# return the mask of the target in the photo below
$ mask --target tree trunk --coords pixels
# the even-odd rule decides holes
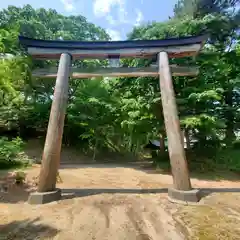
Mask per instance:
[[[189,133],[189,129],[186,128],[184,131],[184,135],[186,140],[186,145],[187,149],[190,149],[191,148],[190,139]]]
[[[227,106],[227,109],[225,110],[226,126],[226,132],[225,139],[227,143],[231,144],[232,142],[235,138],[236,137],[234,131],[234,112],[232,108],[233,108],[233,93],[232,89],[230,89],[224,93],[225,102]]]
[[[160,152],[163,153],[165,152],[165,134],[161,133],[163,134],[160,134]]]

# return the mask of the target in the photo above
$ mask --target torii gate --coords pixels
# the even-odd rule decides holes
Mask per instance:
[[[169,58],[176,58],[197,55],[207,38],[206,35],[199,36],[158,40],[117,41],[98,41],[94,42],[88,41],[68,41],[38,40],[19,36],[19,40],[22,46],[26,48],[28,52],[33,58],[45,60],[54,59],[60,59],[58,70],[53,68],[33,71],[33,76],[44,78],[51,78],[56,77],[56,82],[43,154],[38,187],[37,192],[31,194],[28,201],[32,204],[41,204],[61,199],[61,190],[56,188],[56,181],[60,159],[63,129],[68,96],[68,92],[69,78],[84,78],[100,76],[118,77],[159,76],[164,119],[168,141],[168,148],[173,179],[173,188],[168,190],[169,199],[174,201],[199,202],[199,190],[192,189],[190,179],[188,167],[183,144],[176,102],[172,80],[172,76],[194,76],[198,74],[198,68],[174,66],[169,66]],[[71,67],[72,60],[81,59],[97,59],[126,58],[130,57],[139,58],[152,58],[158,56],[158,65],[142,68],[112,68],[90,69],[79,69]]]

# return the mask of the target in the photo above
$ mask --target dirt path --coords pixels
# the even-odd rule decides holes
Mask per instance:
[[[25,203],[29,191],[34,190],[28,187],[24,189],[15,187],[11,189],[9,193],[0,193],[0,240],[22,239],[26,240],[41,239],[70,240],[76,239],[93,240],[164,240],[200,239],[204,240],[217,239],[240,239],[240,181],[201,181],[196,179],[192,180],[194,187],[211,188],[216,188],[217,193],[213,193],[204,198],[198,206],[184,206],[171,203],[167,200],[167,189],[172,183],[172,176],[152,173],[128,166],[110,165],[65,165],[60,172],[63,183],[57,185],[63,190],[63,200],[57,202],[39,206],[32,206]],[[39,173],[39,167],[28,169],[28,182]],[[222,193],[225,188],[234,188],[228,193]]]

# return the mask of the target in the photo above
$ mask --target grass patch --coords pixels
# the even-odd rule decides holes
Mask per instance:
[[[220,205],[212,206],[204,205],[202,206],[190,206],[184,207],[176,213],[174,217],[178,222],[181,226],[185,235],[187,235],[189,240],[217,240],[215,239],[221,240],[225,240],[240,239],[240,229],[235,227],[240,225],[239,224],[240,211],[238,216],[234,215],[228,214],[224,211],[224,206]]]

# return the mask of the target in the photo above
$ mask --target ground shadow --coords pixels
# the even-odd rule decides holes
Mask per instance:
[[[86,163],[75,164],[61,163],[60,167],[58,168],[61,169],[78,169],[95,168],[121,168],[126,167],[126,165],[120,164],[105,164],[93,163],[89,162],[91,163],[88,163],[84,164]]]
[[[212,194],[213,193],[240,193],[240,188],[200,188],[200,194],[201,198],[205,197]]]
[[[73,169],[96,168],[132,168],[137,170],[146,169],[153,169],[152,164],[153,163],[144,161],[145,162],[138,161],[140,162],[127,162],[121,163],[115,162],[117,163],[101,162],[97,162],[79,163],[61,163],[60,168],[61,169],[68,169],[75,168]]]
[[[69,199],[74,198],[83,197],[101,194],[155,194],[166,193],[168,192],[168,188],[160,188],[158,189],[62,189],[62,199]],[[201,198],[205,197],[213,193],[240,193],[240,188],[197,188],[200,189],[200,194]]]
[[[10,223],[2,225],[1,223],[0,228],[0,239],[3,240],[16,239],[20,240],[45,239],[52,238],[58,234],[59,230],[47,225],[43,224],[40,223],[40,218],[37,218],[33,220],[28,220],[28,219],[20,221],[14,221]]]
[[[168,189],[166,188],[162,188],[158,189],[62,189],[62,198],[65,199],[77,197],[82,197],[95,195],[102,194],[152,194],[167,193]]]

